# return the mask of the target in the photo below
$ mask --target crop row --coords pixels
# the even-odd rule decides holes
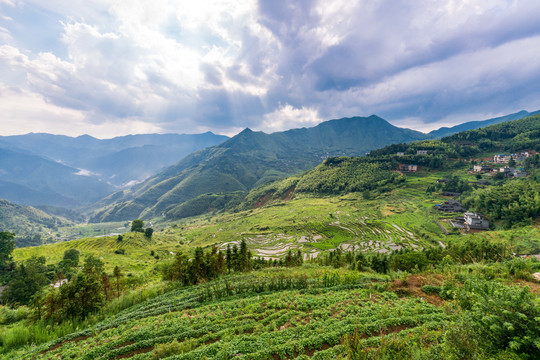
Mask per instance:
[[[442,311],[418,299],[398,299],[393,292],[377,292],[372,289],[335,289],[323,288],[317,289],[285,291],[266,295],[254,295],[244,298],[236,296],[220,302],[214,301],[204,304],[192,300],[193,292],[175,291],[167,299],[155,299],[152,303],[157,306],[153,310],[149,304],[131,309],[94,329],[89,338],[66,342],[56,349],[42,354],[38,358],[48,358],[59,355],[63,358],[102,359],[113,359],[120,355],[131,354],[140,349],[150,349],[157,345],[176,341],[194,340],[194,350],[183,355],[193,359],[199,356],[219,357],[218,354],[232,353],[245,355],[264,350],[264,354],[278,354],[282,356],[301,353],[304,349],[315,350],[325,344],[336,344],[343,335],[359,328],[367,334],[395,325],[415,326],[419,323],[444,320],[446,316]],[[139,354],[137,358],[151,355]]]

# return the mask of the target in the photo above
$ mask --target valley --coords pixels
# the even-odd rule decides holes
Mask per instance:
[[[66,280],[68,284],[37,292],[25,305],[11,308],[9,303],[0,307],[0,357],[30,359],[77,358],[190,359],[210,358],[281,359],[374,359],[417,356],[432,359],[459,358],[463,352],[494,360],[499,354],[533,356],[539,352],[533,341],[539,336],[537,329],[540,263],[536,257],[540,252],[540,204],[539,115],[443,138],[388,145],[360,157],[337,156],[326,158],[311,169],[249,189],[202,194],[143,220],[139,229],[133,229],[134,221],[92,223],[83,225],[67,220],[56,228],[57,233],[78,233],[82,238],[49,244],[15,249],[12,254],[14,264],[25,264],[28,269],[41,268],[45,276],[43,283]],[[487,231],[451,225],[464,212],[440,211],[438,205],[457,199],[463,208],[490,217]],[[494,155],[528,150],[531,155],[513,166],[524,168],[525,178],[504,174],[506,164],[494,164]],[[102,291],[90,308],[82,305],[79,293],[92,284]],[[2,295],[26,299],[8,284]],[[491,171],[475,172],[474,166],[482,162]],[[499,325],[487,327],[486,313]],[[416,164],[414,170],[405,171],[402,164]],[[67,260],[75,253],[79,267]],[[25,276],[18,270],[11,281]],[[86,277],[94,282],[80,282]]]

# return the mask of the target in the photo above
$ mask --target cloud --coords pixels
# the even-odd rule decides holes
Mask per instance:
[[[88,121],[87,115],[81,111],[58,106],[48,102],[39,94],[30,92],[24,89],[16,88],[0,83],[0,113],[2,113],[2,135],[16,135],[34,132],[50,133],[52,128],[57,133],[72,136],[77,136],[90,133],[99,138],[108,138],[115,135],[126,134],[155,133],[162,131],[159,127],[145,121],[130,119],[99,122]],[[21,128],[21,124],[26,125]]]
[[[94,131],[102,137],[109,130],[111,136],[137,131],[180,132],[212,131],[229,134],[244,127],[273,131],[319,123],[323,119],[375,114],[400,124],[413,124],[418,128],[432,128],[437,121],[446,126],[462,120],[479,120],[492,115],[540,108],[539,67],[540,24],[536,19],[540,6],[537,0],[407,1],[403,0],[355,1],[292,0],[200,1],[158,0],[134,4],[132,0],[49,0],[0,0],[3,16],[0,20],[0,63],[5,88],[18,88],[22,98],[31,98],[38,108],[59,111],[79,119],[80,131]],[[0,106],[14,114],[22,110],[4,99],[0,99]],[[20,127],[33,131],[36,120],[20,120]],[[67,131],[51,127],[52,132]]]
[[[319,117],[317,109],[304,107],[300,108],[295,108],[288,104],[281,105],[281,106],[271,113],[265,114],[261,123],[256,128],[256,130],[260,130],[268,132],[273,132],[286,130],[294,128],[305,127],[311,127],[325,121]]]

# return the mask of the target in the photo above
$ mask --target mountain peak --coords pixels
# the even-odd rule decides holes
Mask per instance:
[[[239,133],[239,135],[242,134],[250,134],[254,132],[248,127],[247,127]]]

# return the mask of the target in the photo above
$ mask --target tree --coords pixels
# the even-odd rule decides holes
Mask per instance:
[[[64,252],[63,258],[60,264],[60,267],[65,269],[73,267],[77,267],[79,263],[80,253],[77,249],[69,249]]]
[[[13,240],[15,234],[10,232],[6,232],[2,231],[0,234],[0,271],[3,272],[7,271],[11,266],[11,262],[12,260],[11,255],[15,247],[15,243]]]
[[[29,304],[31,301],[33,296],[37,293],[49,282],[46,276],[46,268],[45,264],[46,260],[44,256],[38,257],[34,256],[26,261],[26,262],[17,266],[13,279],[8,284],[2,294],[2,299],[8,302],[22,304]]]
[[[512,167],[516,165],[516,162],[513,157],[510,157],[508,164],[508,166]]]
[[[113,275],[116,279],[117,295],[118,297],[120,294],[120,279],[123,275],[120,268],[117,266],[116,265],[113,271]]]
[[[424,269],[429,263],[425,253],[419,252],[409,252],[394,256],[392,260],[392,267],[394,270],[411,271],[417,268],[420,270]]]
[[[134,232],[144,232],[144,221],[140,219],[135,219],[137,220],[133,220],[131,226],[131,231]]]
[[[104,265],[102,261],[92,255],[88,255],[85,260],[83,270],[76,275],[67,283],[49,292],[43,300],[44,316],[59,321],[68,318],[80,318],[84,319],[91,313],[99,309],[107,297],[107,291],[110,286],[108,278],[103,271]]]
[[[145,237],[150,238],[152,237],[153,233],[153,229],[151,228],[146,228],[144,232],[145,236]]]

